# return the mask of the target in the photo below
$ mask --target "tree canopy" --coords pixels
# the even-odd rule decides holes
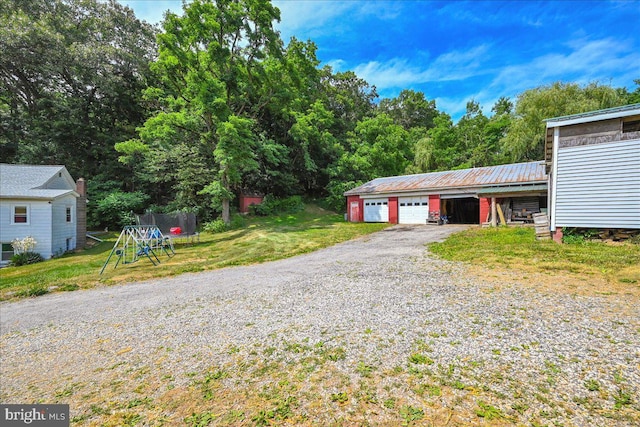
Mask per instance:
[[[182,14],[167,13],[159,29],[137,19],[132,10],[112,0],[8,0],[0,5],[0,152],[4,163],[65,164],[73,176],[87,178],[90,189],[90,226],[122,225],[130,211],[195,211],[205,222],[219,215],[228,222],[237,196],[243,192],[257,192],[277,197],[300,195],[324,200],[329,208],[344,210],[343,192],[364,181],[383,176],[485,166],[543,159],[544,119],[575,113],[640,102],[640,78],[635,89],[617,88],[595,82],[583,86],[566,81],[532,88],[512,98],[499,98],[487,113],[476,100],[468,100],[465,114],[456,122],[424,93],[405,88],[394,98],[379,99],[376,88],[351,71],[339,72],[317,60],[315,43],[294,38],[284,42],[275,28],[281,13],[269,0],[195,0],[184,4]]]

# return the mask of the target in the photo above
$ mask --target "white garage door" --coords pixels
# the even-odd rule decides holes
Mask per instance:
[[[398,201],[399,203],[399,218],[398,220],[400,224],[425,224],[429,214],[428,196],[419,196],[415,197],[400,197]]]
[[[364,199],[364,222],[388,222],[389,218],[388,199]]]

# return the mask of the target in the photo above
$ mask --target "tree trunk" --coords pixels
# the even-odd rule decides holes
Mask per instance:
[[[230,223],[230,202],[228,198],[224,198],[222,201],[222,218],[225,224],[229,225]]]

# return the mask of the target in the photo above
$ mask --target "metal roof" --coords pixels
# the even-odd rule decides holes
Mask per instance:
[[[458,170],[411,175],[380,178],[375,179],[344,193],[345,196],[424,191],[429,192],[438,192],[444,190],[467,189],[506,185],[529,184],[547,184],[544,161],[513,164]]]
[[[509,193],[532,192],[540,192],[548,190],[548,184],[547,183],[543,184],[537,184],[519,185],[513,186],[513,185],[494,187],[489,187],[483,188],[478,190],[477,193],[486,195],[491,194],[505,194]]]
[[[73,180],[64,166],[57,165],[53,166],[29,165],[0,164],[0,198],[31,199],[53,199],[71,193],[75,193],[75,185]],[[61,173],[64,181],[54,179]]]
[[[631,104],[622,106],[599,110],[552,118],[546,119],[547,127],[551,127],[568,125],[587,122],[619,118],[636,115],[640,114],[640,104]]]

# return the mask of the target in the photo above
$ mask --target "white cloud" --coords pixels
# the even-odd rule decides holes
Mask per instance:
[[[304,34],[301,38],[312,38],[324,35],[333,35],[346,32],[353,21],[365,20],[372,16],[382,20],[391,20],[397,18],[403,7],[402,2],[351,1],[311,0],[274,0],[273,4],[281,11],[281,20],[277,27],[280,31],[284,40],[288,40],[291,36]]]
[[[276,27],[281,33],[283,40],[289,40],[293,35],[303,39],[312,38],[312,39],[325,32],[341,33],[343,28],[336,23],[345,15],[350,15],[357,4],[349,2],[300,1],[285,1],[281,0],[272,2],[281,11],[281,16],[280,23],[276,24]]]
[[[530,61],[525,63],[510,65],[504,68],[495,76],[490,86],[494,88],[502,88],[516,94],[523,90],[558,80],[571,81],[584,84],[593,81],[608,83],[611,76],[620,76],[620,70],[635,70],[636,75],[640,61],[640,52],[630,43],[610,38],[598,40],[574,40],[566,45],[571,50],[565,53],[557,52],[550,53],[534,58]]]
[[[402,58],[393,58],[384,62],[374,61],[358,65],[354,69],[355,73],[377,87],[383,89],[405,87],[413,85],[434,82],[443,82],[463,80],[478,75],[486,74],[487,70],[482,66],[489,58],[490,46],[484,44],[465,51],[452,51],[439,56],[429,64],[423,65],[428,55],[410,60]]]

